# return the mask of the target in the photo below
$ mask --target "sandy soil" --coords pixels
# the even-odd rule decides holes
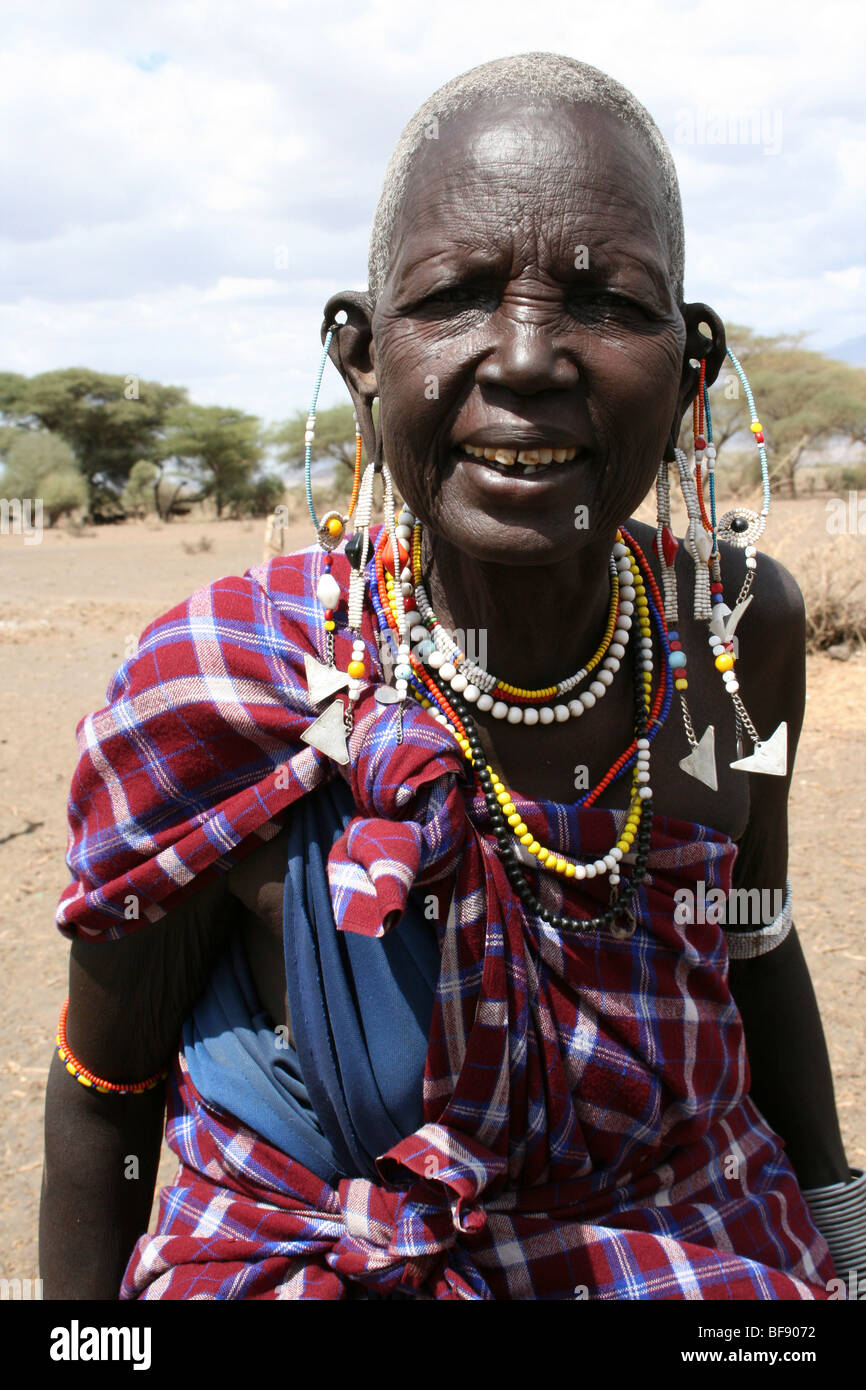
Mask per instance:
[[[261,559],[262,524],[184,521],[161,527],[144,523],[102,529],[82,537],[47,531],[41,545],[25,546],[21,537],[0,536],[0,966],[4,983],[0,1043],[5,1118],[0,1166],[0,1276],[30,1278],[37,1275],[36,1228],[41,1168],[42,1102],[58,1010],[65,993],[67,944],[53,928],[53,908],[65,882],[65,801],[76,756],[74,729],[80,717],[103,704],[107,681],[144,625],[199,586],[221,575],[240,572]],[[792,798],[791,868],[797,920],[828,1034],[840,1117],[850,1162],[866,1165],[866,1127],[863,995],[866,984],[866,944],[860,880],[866,775],[866,664],[862,653],[844,664],[823,656],[810,659],[807,715]],[[823,503],[780,504],[770,536],[825,535]],[[301,526],[289,539],[289,549],[308,544],[308,527]],[[212,543],[210,551],[194,549],[203,537]],[[169,1177],[170,1163],[163,1162],[162,1181]]]

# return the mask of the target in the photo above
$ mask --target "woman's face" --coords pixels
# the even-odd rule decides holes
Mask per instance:
[[[526,565],[563,559],[591,537],[610,536],[647,492],[675,421],[687,331],[672,288],[660,180],[641,138],[609,113],[582,106],[536,108],[516,101],[445,122],[418,159],[395,232],[395,252],[372,318],[372,360],[380,402],[383,452],[401,495],[424,524],[479,560]],[[533,469],[512,460],[516,451],[565,450],[570,457]],[[506,461],[486,460],[478,452],[505,449]]]

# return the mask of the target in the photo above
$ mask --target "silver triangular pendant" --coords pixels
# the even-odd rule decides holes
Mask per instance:
[[[743,602],[738,604],[732,612],[723,604],[716,606],[709,624],[710,630],[723,641],[728,641],[732,640],[737,627],[744,613],[752,601],[753,595],[749,595]]]
[[[730,765],[733,769],[769,775],[785,776],[787,769],[787,722],[782,722],[767,741],[756,741],[752,755],[734,761]]]
[[[325,665],[306,653],[304,658],[307,683],[311,701],[316,705],[337,691],[348,686],[350,678],[347,673],[339,670],[334,666]]]
[[[684,772],[700,781],[715,791],[718,789],[714,744],[714,726],[710,725],[688,755],[679,761],[679,766]]]
[[[346,737],[344,704],[339,700],[335,700],[333,704],[300,735],[301,740],[320,751],[334,761],[344,765],[350,761]]]

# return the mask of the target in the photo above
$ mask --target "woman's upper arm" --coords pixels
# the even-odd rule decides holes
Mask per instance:
[[[735,886],[783,891],[788,873],[788,797],[805,708],[805,610],[802,595],[791,574],[780,564],[762,555],[755,585],[755,605],[760,605],[761,623],[751,624],[746,613],[739,630],[740,650],[737,666],[741,697],[763,741],[769,739],[783,721],[787,726],[787,773],[783,776],[748,772],[750,805],[747,828],[739,843],[733,877]],[[752,750],[746,736],[743,752],[746,757]]]
[[[75,939],[71,946],[67,1035],[71,1050],[83,1065],[109,1081],[139,1081],[166,1065],[177,1045],[182,1025],[205,986],[233,921],[233,901],[223,873],[156,922],[142,927],[123,940],[97,943]]]

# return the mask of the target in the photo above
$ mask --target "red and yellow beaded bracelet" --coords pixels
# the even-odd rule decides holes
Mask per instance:
[[[58,1054],[66,1069],[80,1084],[101,1094],[114,1094],[123,1095],[138,1094],[151,1090],[167,1077],[168,1069],[162,1069],[146,1080],[134,1083],[116,1083],[98,1077],[81,1064],[71,1051],[68,1044],[66,1034],[66,1025],[69,1003],[68,996],[61,1010],[56,1038]]]

